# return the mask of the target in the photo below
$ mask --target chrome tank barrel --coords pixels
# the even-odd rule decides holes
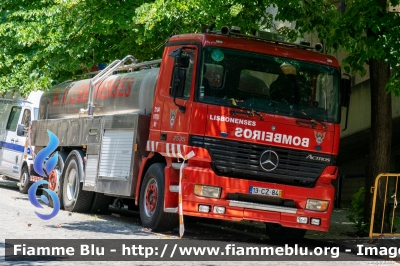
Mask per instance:
[[[155,89],[158,77],[159,68],[154,68],[122,74],[112,75],[103,81],[95,86],[93,97],[94,101],[94,116],[107,115],[123,113],[130,113],[149,114],[151,113]],[[90,79],[83,80],[65,83],[53,86],[50,90],[45,92],[41,98],[39,110],[39,120],[46,119],[69,118],[75,118],[87,116],[87,113],[80,113],[80,109],[86,109],[89,95],[90,83]]]

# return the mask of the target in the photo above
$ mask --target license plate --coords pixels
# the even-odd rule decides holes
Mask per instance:
[[[277,197],[281,197],[282,195],[282,190],[274,189],[267,188],[257,187],[250,186],[249,189],[249,193],[252,194],[261,195]]]

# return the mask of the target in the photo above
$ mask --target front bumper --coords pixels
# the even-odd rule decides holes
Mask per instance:
[[[300,228],[311,230],[328,231],[330,223],[330,218],[333,206],[334,194],[334,187],[329,183],[316,182],[314,188],[309,188],[285,185],[280,184],[225,177],[215,175],[212,169],[190,166],[188,166],[183,169],[182,181],[183,209],[185,215],[238,221],[247,220],[262,222],[278,223],[285,227]],[[249,194],[249,186],[283,190],[280,198],[294,201],[295,206],[290,207],[236,200],[227,199],[228,194]],[[222,191],[219,199],[197,196],[193,193],[195,184],[221,187]],[[322,212],[306,210],[305,208],[307,199],[329,200],[329,205],[327,210]],[[214,206],[225,207],[225,214],[220,214],[213,212]],[[199,205],[205,205],[210,206],[210,212],[199,212]],[[307,223],[298,223],[298,216],[309,218]],[[320,225],[315,225],[311,224],[311,218],[320,219]]]

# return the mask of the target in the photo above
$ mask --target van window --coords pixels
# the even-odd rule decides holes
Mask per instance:
[[[39,108],[34,108],[34,120],[38,120]]]
[[[21,107],[17,107],[13,106],[11,111],[10,116],[9,116],[6,128],[6,130],[13,131],[15,131],[18,123],[19,118],[21,111]]]
[[[25,127],[29,127],[29,126],[31,119],[31,110],[29,109],[25,109],[23,114],[23,118],[22,119],[21,124],[25,125]]]

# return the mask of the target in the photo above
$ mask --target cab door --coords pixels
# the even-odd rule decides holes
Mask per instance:
[[[189,56],[189,66],[185,70],[186,73],[184,83],[185,83],[183,97],[176,97],[174,103],[174,98],[172,86],[174,75],[173,73],[171,77],[171,85],[169,91],[166,93],[170,94],[164,98],[163,110],[161,122],[161,138],[165,137],[166,144],[172,143],[178,145],[167,145],[167,152],[173,157],[180,157],[179,154],[181,152],[179,144],[187,144],[188,140],[188,134],[191,122],[190,119],[192,110],[195,82],[196,64],[198,56],[197,53],[197,46],[193,45],[194,46],[185,46],[182,52],[182,56]]]
[[[9,115],[6,127],[6,134],[4,138],[2,147],[3,153],[1,164],[1,172],[6,175],[15,179],[19,179],[20,173],[20,167],[22,162],[25,142],[26,136],[17,136],[17,127],[19,123],[21,123],[28,126],[31,119],[31,112],[30,108],[26,107],[17,106],[13,106]]]

